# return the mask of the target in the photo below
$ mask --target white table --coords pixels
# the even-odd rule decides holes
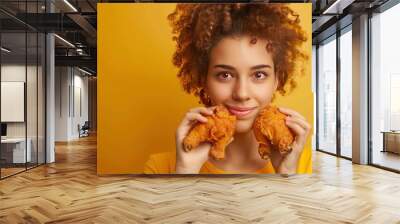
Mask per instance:
[[[6,151],[2,148],[6,147],[13,147],[12,150],[13,151],[12,156],[12,163],[20,163],[31,162],[31,146],[32,142],[30,138],[27,138],[27,146],[26,155],[25,152],[25,138],[8,138],[4,139],[1,139],[2,151]]]

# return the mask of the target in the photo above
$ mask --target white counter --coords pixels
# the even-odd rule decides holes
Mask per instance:
[[[3,152],[3,147],[12,147],[12,152],[13,150],[12,157],[13,157],[12,162],[15,163],[20,163],[31,162],[31,156],[32,156],[31,152],[31,148],[32,142],[30,138],[27,138],[27,146],[26,155],[25,152],[25,138],[8,138],[4,139],[1,139],[2,149]],[[27,158],[27,161],[24,160]]]

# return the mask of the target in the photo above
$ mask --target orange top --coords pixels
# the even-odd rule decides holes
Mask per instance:
[[[175,173],[175,160],[176,162],[175,152],[165,152],[163,153],[151,154],[149,159],[146,163],[144,169],[144,174],[170,174]],[[200,174],[237,174],[240,172],[230,171],[225,171],[218,168],[208,161],[201,167]],[[252,173],[275,174],[275,170],[271,162],[269,160],[264,167]]]

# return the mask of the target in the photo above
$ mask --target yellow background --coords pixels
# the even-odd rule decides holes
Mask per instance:
[[[175,4],[157,4],[153,3],[117,4],[99,3],[98,8],[98,137],[97,168],[98,174],[132,174],[143,173],[143,167],[150,154],[175,150],[175,130],[188,109],[198,106],[198,99],[184,92],[176,76],[177,70],[172,64],[172,57],[174,50],[170,26],[166,17],[175,9]],[[308,35],[308,41],[305,47],[310,56],[305,75],[298,79],[298,87],[286,97],[277,97],[275,104],[294,109],[304,115],[311,124],[313,124],[313,97],[311,89],[311,3],[305,3],[301,4],[291,4],[291,8],[295,10],[300,16],[301,22]],[[312,173],[311,156],[311,133],[298,167],[298,173]]]

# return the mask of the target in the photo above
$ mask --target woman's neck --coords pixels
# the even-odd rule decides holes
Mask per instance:
[[[219,161],[212,159],[211,162],[219,168],[226,170],[257,170],[261,168],[265,165],[265,161],[261,159],[258,153],[258,144],[254,136],[253,132],[247,132],[245,133],[237,133],[234,135],[234,139],[227,147],[225,153],[225,159]]]

